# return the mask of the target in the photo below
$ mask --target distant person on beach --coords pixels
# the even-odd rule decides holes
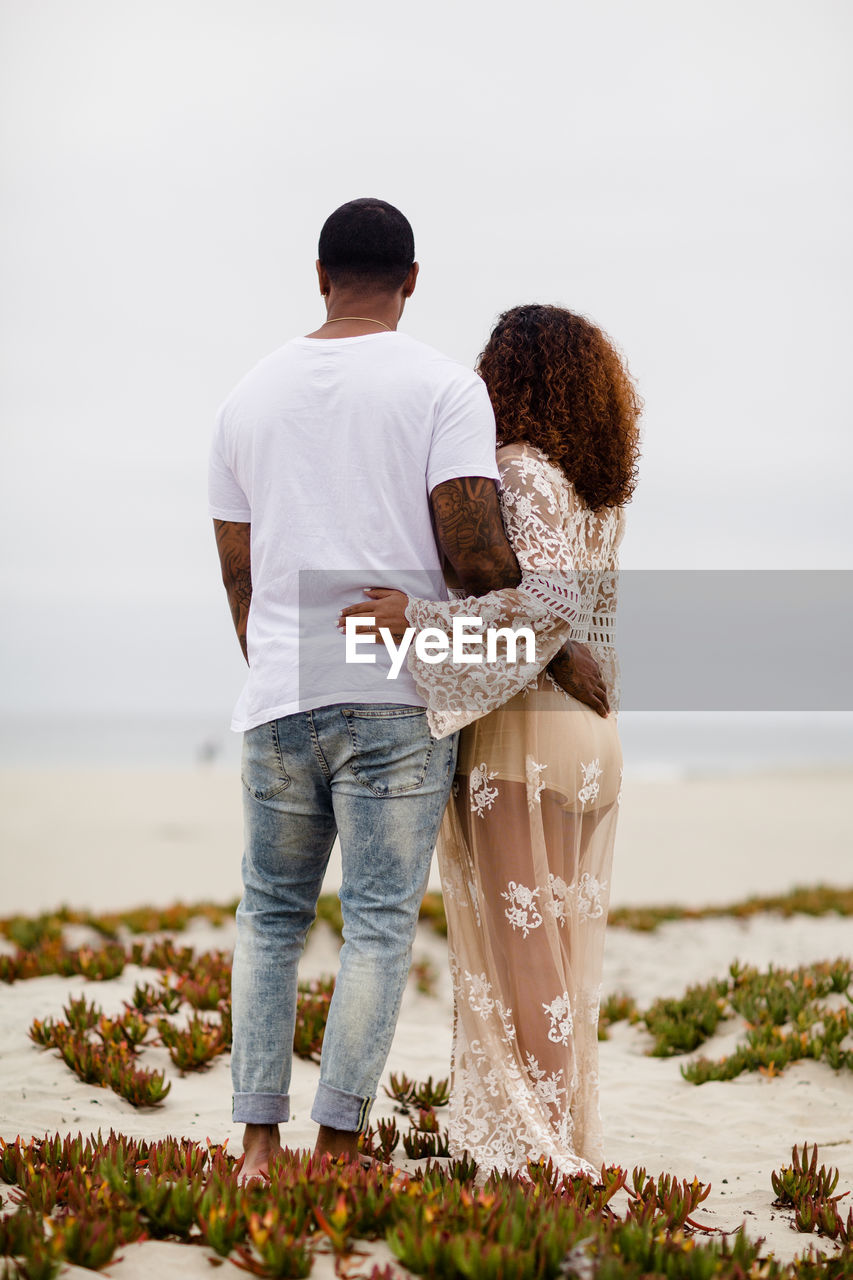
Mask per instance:
[[[442,827],[438,847],[446,914],[455,1010],[449,1133],[450,1155],[468,1154],[483,1171],[527,1172],[528,1161],[550,1160],[563,1175],[597,1178],[603,1157],[598,1097],[598,1023],[603,951],[621,781],[621,751],[615,717],[620,688],[614,637],[619,543],[637,472],[639,399],[624,362],[605,334],[583,317],[555,306],[516,306],[501,316],[478,362],[497,418],[500,496],[505,528],[523,574],[518,587],[451,601],[421,599],[396,591],[374,592],[370,602],[349,607],[343,617],[369,614],[398,637],[408,626],[451,634],[454,621],[475,616],[516,633],[527,627],[536,635],[536,660],[522,664],[500,657],[478,669],[449,656],[438,663],[408,659],[437,736],[461,731],[453,799]],[[604,701],[571,696],[555,683],[553,657],[567,642],[586,645],[605,679]]]
[[[494,418],[484,383],[476,374],[396,329],[418,276],[411,225],[397,209],[379,199],[360,199],[337,208],[322,227],[317,272],[327,318],[316,331],[288,342],[254,368],[233,391],[219,412],[210,459],[210,507],[232,618],[250,671],[231,726],[244,734],[242,769],[245,839],[233,974],[233,1120],[245,1123],[242,1177],[263,1176],[280,1143],[279,1124],[288,1119],[298,965],[336,835],[341,844],[343,947],[322,1050],[321,1077],[311,1115],[320,1126],[315,1152],[355,1157],[390,1047],[408,971],[420,903],[454,772],[458,737],[431,735],[423,698],[407,669],[389,681],[387,663],[347,665],[334,622],[359,584],[398,585],[446,599],[440,567],[442,556],[470,595],[516,584],[520,572],[504,531],[498,500]],[[575,679],[597,687],[597,672],[580,672]]]

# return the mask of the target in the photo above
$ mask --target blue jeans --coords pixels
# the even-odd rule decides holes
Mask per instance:
[[[289,1093],[297,994],[297,965],[312,921],[335,835],[340,837],[343,874],[340,894],[344,941],[323,1044],[320,1082],[311,1114],[315,1122],[348,1132],[363,1130],[389,1052],[410,964],[412,943],[440,822],[449,794],[455,766],[457,738],[433,739],[422,707],[383,703],[327,706],[258,726],[244,734],[243,761],[245,849],[242,866],[244,893],[237,911],[237,933],[232,980],[233,1024],[232,1072],[234,1121],[269,1125],[289,1119]]]

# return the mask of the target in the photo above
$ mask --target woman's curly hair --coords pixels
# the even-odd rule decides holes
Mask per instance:
[[[496,416],[498,441],[503,445],[524,440],[538,447],[563,469],[583,502],[593,510],[627,503],[636,484],[639,449],[638,419],[643,405],[625,363],[606,334],[584,317],[555,306],[531,304],[512,308],[501,315],[478,361],[478,370],[486,384]]]

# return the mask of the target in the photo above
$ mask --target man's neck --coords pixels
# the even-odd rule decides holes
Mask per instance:
[[[402,308],[398,295],[378,294],[342,295],[335,292],[327,301],[327,320],[307,337],[325,339],[359,336],[396,330]]]

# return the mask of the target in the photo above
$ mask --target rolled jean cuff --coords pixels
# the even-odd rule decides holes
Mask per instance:
[[[310,1118],[320,1125],[348,1132],[361,1132],[367,1127],[368,1119],[374,1099],[353,1094],[334,1088],[320,1080]]]
[[[232,1121],[250,1124],[276,1124],[290,1120],[290,1104],[289,1095],[262,1093],[234,1093],[232,1097]]]

